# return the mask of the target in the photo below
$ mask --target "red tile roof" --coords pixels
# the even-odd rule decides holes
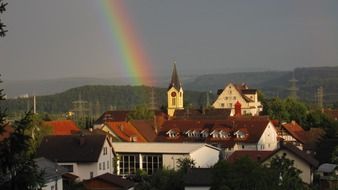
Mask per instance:
[[[140,134],[149,142],[151,142],[155,140],[156,136],[154,122],[153,120],[133,120],[129,122],[131,123],[131,125],[135,127]]]
[[[129,122],[124,121],[122,122],[107,122],[106,124],[112,131],[115,135],[119,137],[122,141],[129,142],[147,142],[147,141],[135,127]]]
[[[52,128],[52,135],[70,135],[79,131],[81,130],[77,127],[77,126],[75,122],[71,120],[60,120],[56,121],[49,121],[45,123]]]
[[[222,120],[170,120],[164,123],[162,127],[157,136],[156,141],[161,142],[202,142],[219,143],[225,145],[234,144],[235,142],[256,143],[258,142],[263,133],[270,121],[267,117],[254,117],[240,116],[238,117],[230,117],[226,119]],[[196,137],[189,137],[184,133],[189,130],[207,130],[211,133],[215,129],[219,130],[222,129],[225,131],[231,131],[231,138],[223,138],[225,139],[218,138],[216,139],[209,135],[205,138],[200,136]],[[179,138],[168,138],[167,132],[172,129],[176,129],[180,129]],[[240,130],[248,134],[244,139],[235,138],[234,133],[239,130]]]
[[[304,129],[295,122],[293,121],[290,123],[286,123],[282,124],[282,128],[283,128],[293,137],[300,142],[304,144],[306,141],[306,137]]]

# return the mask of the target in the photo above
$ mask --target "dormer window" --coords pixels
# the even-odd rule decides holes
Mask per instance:
[[[240,139],[244,139],[247,135],[247,133],[243,131],[239,130],[235,132],[236,138]]]
[[[204,131],[200,131],[202,132],[200,133],[202,138],[207,138],[209,135],[208,130],[202,130]]]
[[[198,130],[189,130],[184,133],[189,137],[199,137],[200,133]]]
[[[219,133],[219,137],[223,139],[228,138],[229,138],[230,134],[229,136],[229,133],[223,130],[220,130]]]
[[[169,137],[170,138],[174,138],[178,136],[179,134],[180,133],[176,131],[171,129],[172,130],[170,130],[166,133]]]
[[[209,134],[212,135],[212,138],[219,138],[219,132],[216,130],[214,130]]]

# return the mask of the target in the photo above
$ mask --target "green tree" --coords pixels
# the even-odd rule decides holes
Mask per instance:
[[[265,114],[269,115],[272,119],[276,119],[280,121],[288,121],[290,117],[285,104],[283,100],[277,97],[270,100],[267,100],[264,106],[264,114]]]
[[[37,189],[42,187],[44,183],[43,177],[43,173],[39,171],[36,164],[33,159],[34,157],[30,150],[31,137],[25,133],[31,125],[32,118],[32,114],[28,113],[20,120],[16,121],[12,124],[9,124],[6,120],[6,112],[4,108],[0,106],[0,135],[3,135],[4,131],[9,128],[13,128],[13,132],[9,134],[7,138],[2,139],[0,142],[0,189],[17,190],[24,190]],[[0,90],[0,100],[4,100],[4,95],[2,90]]]
[[[2,21],[0,17],[0,37],[4,37],[6,34],[7,30],[5,28],[6,26]],[[4,3],[3,0],[0,0],[0,14],[2,14],[5,10],[6,12],[6,7],[8,3]]]
[[[177,161],[177,166],[179,169],[179,171],[183,172],[185,175],[190,168],[195,168],[196,162],[194,160],[187,157],[185,158],[179,158]]]
[[[154,112],[148,109],[146,105],[139,105],[141,106],[137,106],[135,110],[131,112],[128,116],[128,120],[146,120],[153,119],[154,115]]]
[[[282,190],[287,189],[295,189],[299,190],[304,189],[304,186],[300,177],[301,171],[294,167],[294,161],[287,158],[286,159],[286,154],[284,154],[280,157],[281,156],[276,156],[271,160],[270,164],[270,168],[273,171],[275,178],[274,182],[276,182],[276,178],[277,180],[278,189]]]
[[[338,147],[337,145],[331,155],[331,162],[335,164],[338,164]]]
[[[308,110],[307,106],[299,100],[289,98],[284,101],[285,103],[286,111],[288,112],[289,116],[288,121],[292,121],[293,120],[302,125],[303,124],[307,114]]]

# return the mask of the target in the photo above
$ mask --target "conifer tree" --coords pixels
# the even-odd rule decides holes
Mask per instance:
[[[0,18],[0,37],[4,37],[7,31],[5,28],[7,26],[2,22],[1,17]],[[4,3],[3,0],[0,0],[0,15],[5,11],[6,11],[6,7],[8,3]]]
[[[29,129],[32,119],[32,113],[27,113],[24,118],[11,124],[6,120],[6,109],[2,106],[1,102],[5,99],[5,96],[2,89],[0,89],[0,189],[13,190],[31,190],[40,189],[44,184],[43,176],[43,172],[38,170],[37,164],[33,161],[34,156],[30,150],[30,145],[31,137],[24,132]],[[0,18],[0,37],[4,37],[6,32],[5,27]],[[7,4],[0,0],[0,15],[4,12]]]

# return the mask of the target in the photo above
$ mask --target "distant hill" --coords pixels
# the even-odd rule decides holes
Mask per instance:
[[[97,85],[87,86],[73,88],[64,92],[52,95],[40,96],[36,97],[37,103],[37,112],[58,113],[63,113],[70,111],[74,108],[74,101],[82,100],[88,103],[82,108],[88,109],[88,113],[96,117],[105,111],[110,110],[128,110],[133,109],[138,105],[150,105],[150,97],[154,94],[155,103],[158,109],[161,107],[166,107],[167,101],[166,93],[167,89],[165,88],[154,88],[143,86],[118,86]],[[9,114],[22,113],[33,106],[33,99],[19,98],[17,99],[9,99],[1,103],[1,106],[7,107]],[[205,105],[206,101],[206,93],[186,90],[184,93],[185,100],[184,101],[185,105],[190,105],[198,108],[201,105]]]
[[[72,102],[78,99],[80,94],[82,99],[88,101],[91,112],[99,113],[111,109],[131,109],[140,104],[149,104],[150,100],[151,88],[143,86],[111,86],[121,83],[127,83],[116,79],[73,78],[75,79],[65,79],[41,81],[11,82],[5,82],[1,84],[4,88],[9,97],[13,94],[33,92],[37,95],[55,93],[54,95],[37,96],[39,112],[62,113],[71,110],[73,106]],[[268,97],[278,96],[284,98],[288,96],[289,81],[292,77],[292,71],[268,71],[264,72],[254,72],[223,74],[212,74],[195,77],[190,76],[181,78],[185,92],[185,105],[190,105],[197,107],[206,103],[206,94],[210,91],[214,92],[210,96],[210,102],[215,98],[217,89],[220,89],[230,82],[239,84],[246,83],[250,87],[259,89]],[[296,86],[299,88],[298,95],[301,99],[310,103],[315,103],[315,93],[319,87],[323,87],[324,91],[324,103],[327,105],[338,101],[338,67],[315,67],[313,68],[298,68],[294,70],[295,77],[298,81]],[[166,106],[166,93],[169,77],[165,76],[157,80],[160,87],[154,88],[158,106]],[[11,99],[6,101],[6,105],[11,113],[23,111],[32,106],[32,101],[27,101],[27,99]]]
[[[193,81],[184,85],[185,89],[203,91],[213,91],[214,93],[219,89],[224,88],[224,86],[230,82],[241,84],[241,83],[245,83],[249,85],[249,87],[256,88],[262,91],[266,96],[271,97],[278,96],[284,98],[288,96],[288,88],[291,86],[289,81],[292,77],[292,71],[267,71],[265,72],[250,72],[242,73],[220,74],[215,74],[199,76]],[[293,71],[296,79],[298,80],[297,85],[299,89],[298,96],[303,100],[313,103],[315,102],[315,93],[319,87],[323,87],[324,91],[324,103],[329,104],[334,102],[338,102],[338,67],[315,67],[311,68],[297,68]]]

